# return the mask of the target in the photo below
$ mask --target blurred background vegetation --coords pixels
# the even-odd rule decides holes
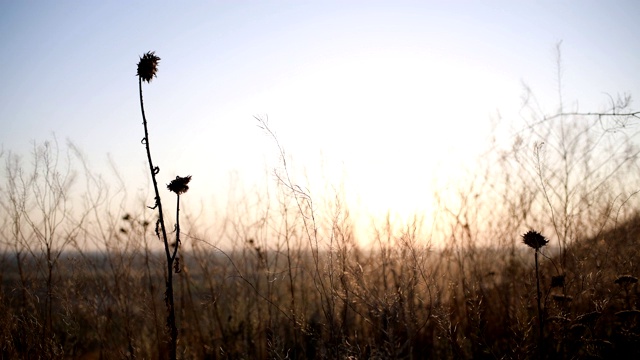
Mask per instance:
[[[467,177],[437,194],[435,211],[400,221],[372,219],[367,229],[356,223],[339,185],[327,184],[328,191],[316,194],[292,174],[282,146],[265,118],[257,118],[262,131],[270,135],[283,162],[275,169],[271,192],[235,192],[225,208],[204,216],[183,205],[181,272],[175,276],[176,307],[179,333],[179,359],[220,358],[378,358],[382,359],[429,358],[610,358],[638,354],[640,334],[637,239],[640,222],[638,212],[638,117],[628,96],[613,98],[594,114],[566,111],[562,105],[550,115],[539,111],[533,94],[525,88],[522,124],[495,122],[495,137]],[[80,148],[54,139],[34,145],[29,157],[5,151],[1,188],[0,341],[3,358],[165,358],[167,354],[163,284],[166,276],[154,212],[147,209],[151,197],[129,200],[126,180],[111,182],[92,171]],[[542,316],[538,315],[533,250],[523,244],[521,235],[532,228],[542,233],[551,242],[541,249],[540,269]],[[396,174],[398,188],[403,186],[402,174]],[[207,186],[194,179],[192,186]],[[542,319],[542,339],[537,329]]]

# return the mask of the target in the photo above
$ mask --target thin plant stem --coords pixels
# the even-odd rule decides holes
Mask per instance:
[[[172,262],[175,261],[179,247],[180,243],[180,226],[179,222],[180,202],[180,195],[178,192],[177,196],[176,207],[176,228],[175,232],[176,232],[175,244],[171,258]],[[179,269],[176,269],[176,272],[179,272]]]
[[[535,267],[536,273],[537,301],[537,305],[539,325],[539,350],[538,348],[539,357],[542,358],[543,336],[543,331],[544,321],[542,312],[541,301],[540,279],[539,272],[539,266],[538,257],[539,251],[537,248],[535,251]]]
[[[175,308],[173,292],[173,274],[172,270],[174,257],[171,254],[163,215],[163,211],[156,176],[159,171],[159,167],[154,167],[151,156],[150,145],[147,122],[144,109],[142,89],[142,77],[139,76],[139,95],[145,135],[143,141],[146,149],[152,181],[154,187],[155,197],[155,201],[154,205],[151,209],[158,208],[158,222],[160,226],[167,262],[167,271],[166,286],[165,301],[167,308],[167,324],[170,334],[170,359],[176,359],[177,355],[177,331],[175,313]],[[156,234],[160,235],[158,232],[156,225]]]

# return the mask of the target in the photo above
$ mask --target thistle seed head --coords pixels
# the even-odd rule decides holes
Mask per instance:
[[[532,230],[530,230],[522,236],[523,238],[523,242],[528,246],[536,250],[538,250],[549,242],[543,235],[536,231]]]
[[[185,193],[189,190],[189,188],[188,184],[193,176],[188,176],[184,177],[176,176],[176,179],[172,180],[167,186],[168,189],[178,195]]]
[[[156,56],[154,51],[149,51],[142,56],[137,66],[137,76],[143,81],[149,82],[154,78],[152,77],[157,77],[158,64],[161,59],[157,56]]]

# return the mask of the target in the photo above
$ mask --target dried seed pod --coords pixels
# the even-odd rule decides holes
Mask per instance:
[[[530,230],[522,236],[523,238],[523,242],[528,246],[536,250],[538,250],[549,242],[545,237],[538,232],[533,230]]]
[[[178,195],[185,193],[189,190],[189,188],[188,184],[192,178],[189,174],[189,176],[183,177],[176,176],[176,179],[172,180],[167,186],[168,189]]]
[[[142,81],[150,82],[153,78],[153,77],[157,77],[158,64],[161,59],[155,55],[155,52],[149,51],[142,56],[137,66],[137,76],[141,78]]]

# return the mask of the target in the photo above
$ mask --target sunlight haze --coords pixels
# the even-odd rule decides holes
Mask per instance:
[[[293,181],[309,188],[312,196],[331,188],[343,188],[350,206],[361,214],[383,216],[388,212],[405,220],[413,214],[430,214],[435,208],[434,193],[450,188],[468,175],[491,137],[492,121],[519,122],[524,83],[531,87],[546,112],[553,113],[559,104],[555,45],[562,41],[562,95],[567,108],[584,111],[599,111],[611,96],[623,93],[640,96],[639,4],[633,1],[485,1],[361,1],[297,2],[291,1],[129,2],[3,2],[0,6],[0,144],[3,151],[21,154],[27,161],[32,141],[42,142],[55,135],[62,145],[67,138],[86,154],[92,170],[110,175],[108,156],[112,159],[133,198],[139,192],[150,194],[141,122],[135,66],[143,52],[154,51],[161,59],[157,78],[143,87],[154,161],[161,167],[160,182],[165,184],[177,175],[193,175],[192,190],[184,199],[188,204],[224,207],[231,188],[274,187],[273,170],[282,166],[275,141],[259,128],[255,116],[266,119],[286,154]]]

